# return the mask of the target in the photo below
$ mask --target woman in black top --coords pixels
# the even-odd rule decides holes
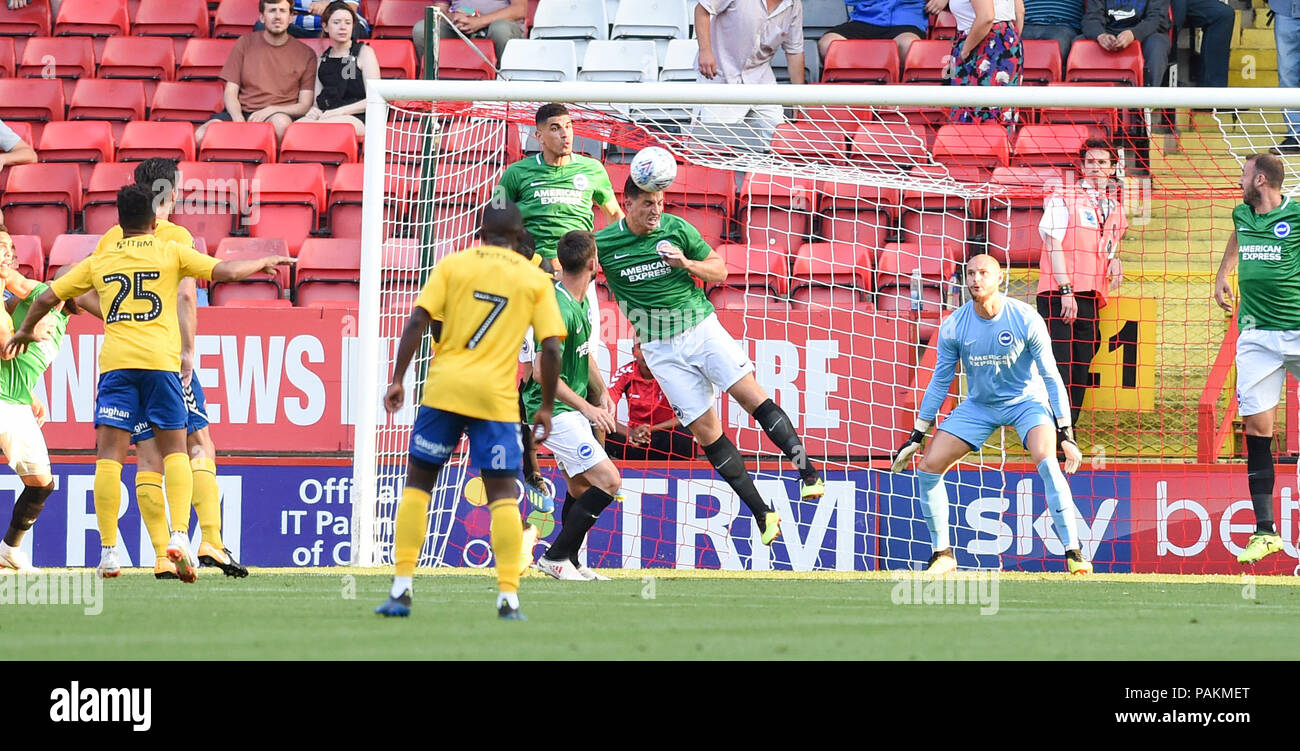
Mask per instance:
[[[322,15],[325,36],[331,41],[319,58],[316,82],[316,104],[302,119],[307,121],[351,123],[359,135],[364,135],[365,99],[365,79],[380,79],[380,66],[372,48],[353,39],[353,31],[357,24],[354,11],[347,3],[335,1],[328,6]]]

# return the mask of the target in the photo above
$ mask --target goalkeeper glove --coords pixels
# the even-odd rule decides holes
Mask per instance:
[[[918,419],[914,425],[914,429],[906,441],[895,454],[889,470],[893,473],[898,473],[907,467],[913,455],[919,451],[925,438],[926,433],[932,425],[931,421]]]
[[[1072,428],[1067,426],[1059,426],[1057,431],[1059,448],[1064,452],[1066,459],[1064,466],[1064,474],[1073,474],[1081,467],[1083,456],[1074,438]]]
[[[544,513],[549,513],[554,510],[555,500],[555,493],[554,486],[539,473],[530,476],[524,484],[525,494],[533,508]]]

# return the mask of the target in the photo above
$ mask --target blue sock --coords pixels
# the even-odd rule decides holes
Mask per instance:
[[[942,475],[917,470],[917,476],[921,487],[920,502],[925,515],[933,550],[936,552],[950,547],[949,532],[949,501]]]
[[[1045,493],[1048,509],[1052,516],[1057,533],[1066,550],[1079,548],[1077,529],[1077,513],[1067,481],[1054,458],[1047,458],[1038,464],[1037,469],[1045,484]]]

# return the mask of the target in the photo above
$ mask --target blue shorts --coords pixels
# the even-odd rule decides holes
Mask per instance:
[[[991,406],[967,400],[959,404],[937,428],[956,436],[971,446],[973,450],[978,450],[995,430],[1004,426],[1014,426],[1023,446],[1031,429],[1039,425],[1055,426],[1055,421],[1047,407],[1034,398],[1008,405]]]
[[[120,369],[101,374],[98,382],[94,423],[96,427],[105,425],[135,433],[136,426],[143,423],[167,430],[186,428],[187,420],[184,396],[179,374],[175,372],[137,369]]]
[[[447,462],[464,433],[469,436],[471,465],[483,476],[515,476],[522,470],[522,447],[519,422],[502,422],[476,419],[422,405],[417,414],[409,447],[409,455],[426,463],[441,465]]]
[[[182,387],[187,414],[186,434],[188,435],[208,427],[209,422],[206,411],[206,401],[203,389],[196,377],[191,377],[190,384]],[[132,444],[155,438],[153,430],[147,421],[138,423],[132,433],[130,440]]]

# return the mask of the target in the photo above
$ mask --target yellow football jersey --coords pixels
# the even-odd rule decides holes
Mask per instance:
[[[415,303],[444,324],[425,381],[422,404],[468,417],[503,422],[519,421],[516,378],[518,353],[526,330],[531,324],[539,341],[553,336],[563,338],[567,333],[555,299],[552,279],[515,251],[498,246],[475,246],[443,258],[435,267]]]
[[[94,289],[99,294],[106,335],[99,362],[100,373],[123,369],[138,369],[180,372],[181,339],[177,316],[177,289],[182,277],[191,276],[209,280],[218,261],[179,242],[164,242],[152,235],[141,235],[122,239],[92,254],[67,274],[51,284],[51,288],[60,299],[68,299]]]
[[[158,219],[156,225],[154,236],[164,243],[172,241],[179,242],[193,248],[194,242],[193,237],[189,230],[182,226],[165,219]],[[98,253],[106,248],[110,247],[123,238],[123,234],[120,225],[113,225],[101,238],[97,244],[94,252]]]

